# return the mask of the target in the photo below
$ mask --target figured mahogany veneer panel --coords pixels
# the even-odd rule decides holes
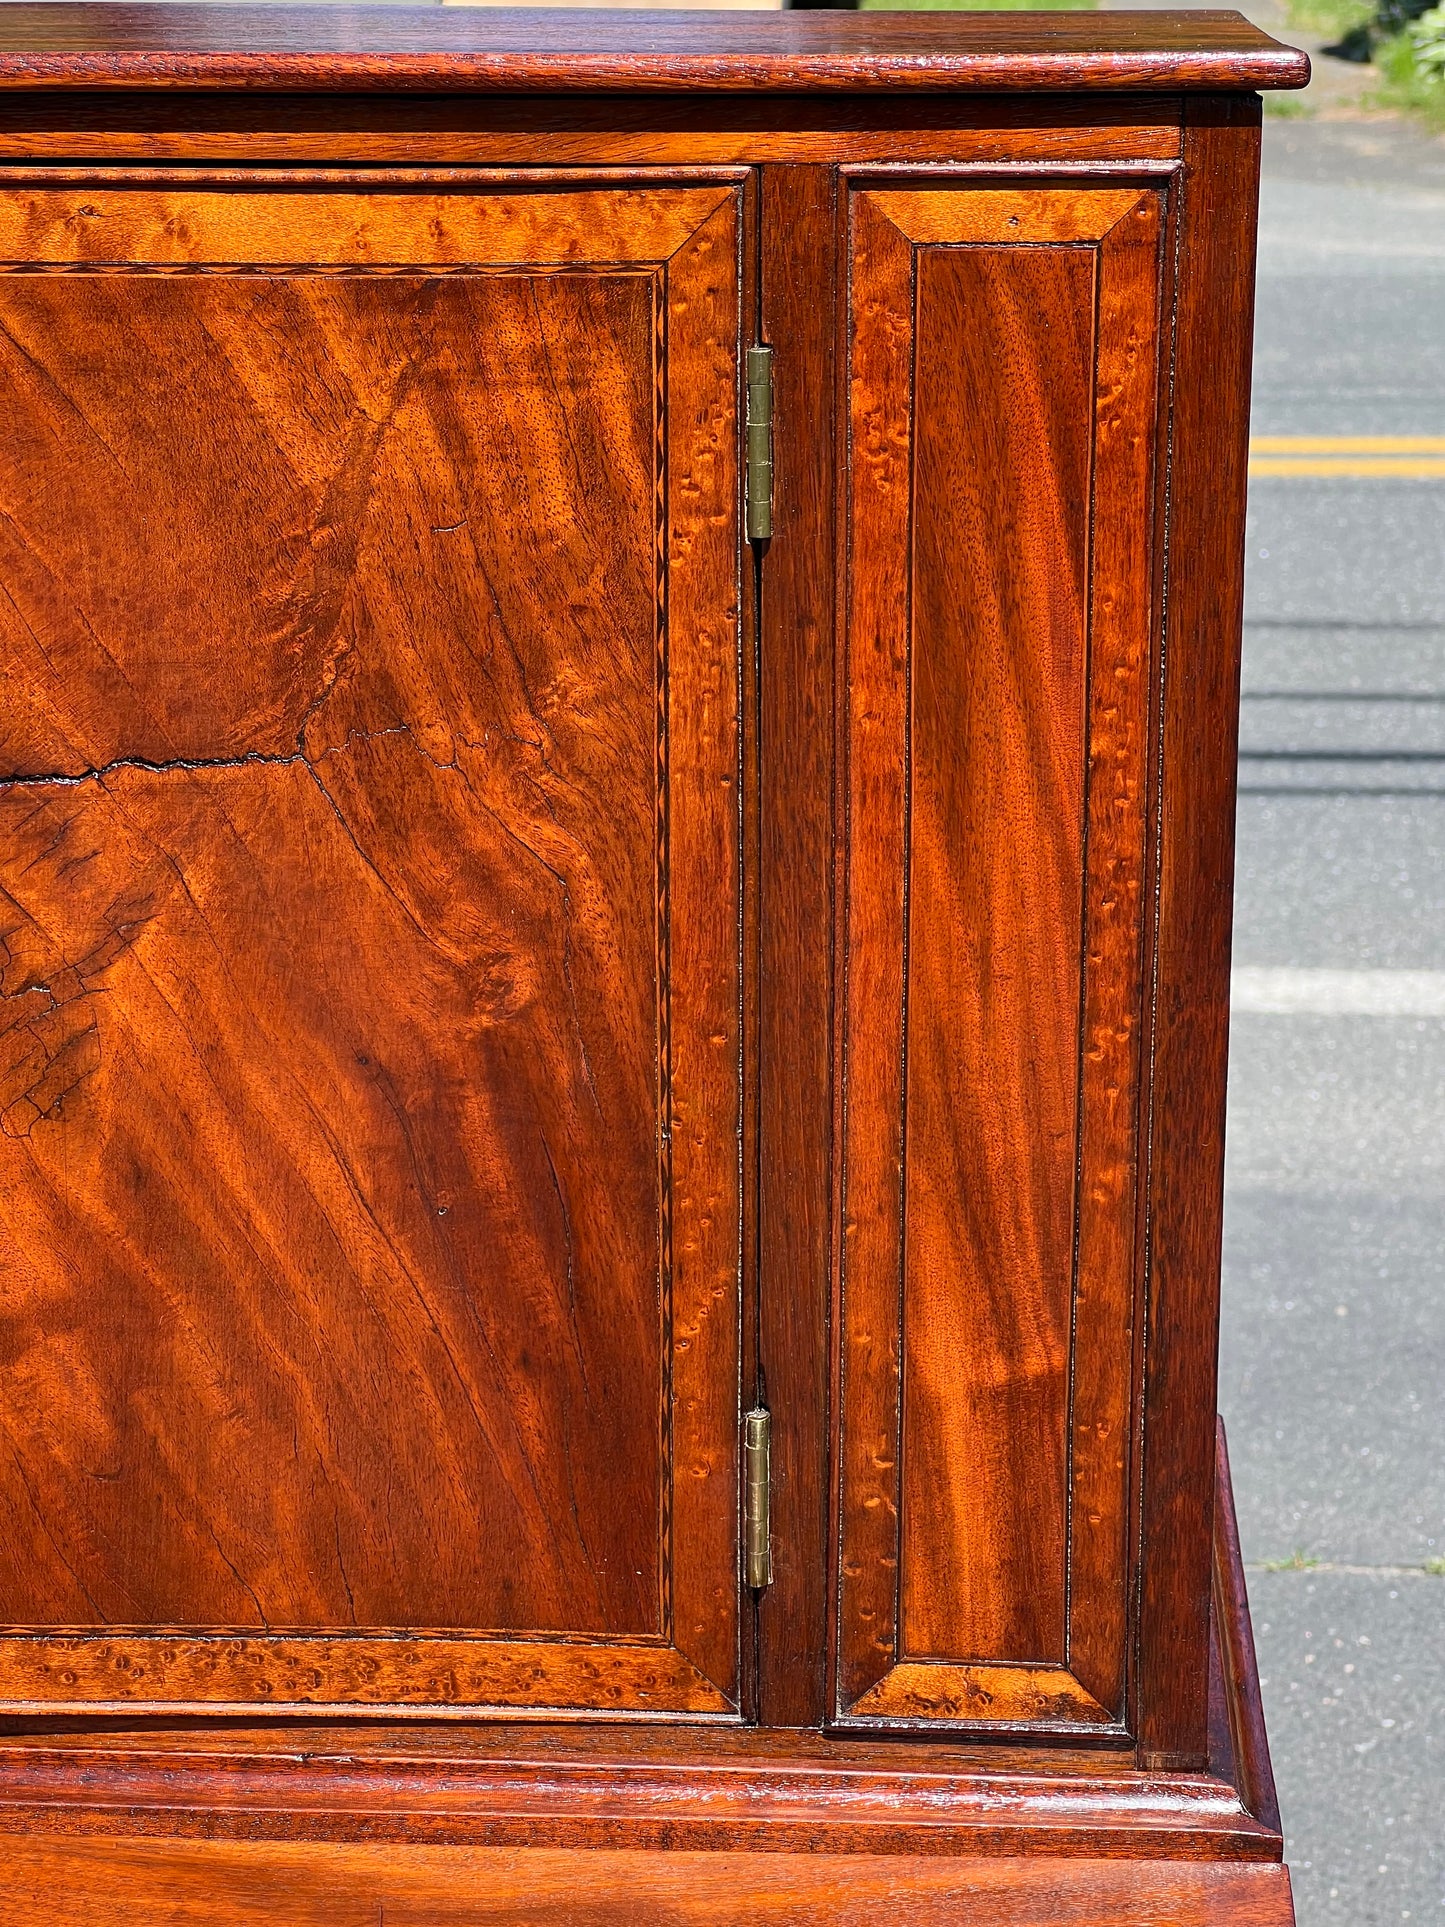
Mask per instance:
[[[961,406],[925,406],[916,421],[910,821],[907,1078],[905,1103],[904,1458],[910,1488],[930,1491],[937,1529],[908,1540],[901,1577],[901,1638],[908,1653],[1064,1661],[1067,1504],[1067,1376],[1072,1258],[1083,818],[1084,632],[1094,263],[1091,250],[927,249],[918,263],[916,389],[931,401],[955,394]]]
[[[1161,197],[1151,188],[1023,186],[868,190],[854,194],[847,738],[839,1638],[835,1713],[844,1720],[1108,1729],[1124,1716],[1131,1393],[1134,1380],[1136,1150],[1152,577],[1151,518]]]
[[[446,194],[24,189],[0,198],[0,653],[5,681],[0,794],[0,1265],[6,1280],[0,1386],[0,1698],[14,1702],[409,1704],[726,1713],[737,1696],[738,1096],[738,187]]]

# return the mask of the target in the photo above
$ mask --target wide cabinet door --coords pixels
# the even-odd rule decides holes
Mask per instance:
[[[1146,184],[894,182],[851,193],[847,499],[840,1318],[835,1450],[838,1510],[833,1717],[843,1725],[1116,1733],[1126,1719],[1139,1203],[1137,1191],[1154,578],[1156,364],[1163,194]]]
[[[739,1700],[738,1446],[740,1370],[739,374],[742,175],[636,185],[585,179],[11,183],[0,197],[0,990],[0,1708],[378,1709],[735,1716]]]

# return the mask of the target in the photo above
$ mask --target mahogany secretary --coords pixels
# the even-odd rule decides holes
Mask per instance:
[[[141,1917],[356,1919],[860,1919],[893,1893],[930,1919],[1285,1922],[1291,1915],[1214,1395],[1244,482],[1260,87],[1302,85],[1308,64],[1231,14],[781,16],[12,5],[0,20],[0,996],[0,1808],[20,1921],[68,1893],[72,1919]]]

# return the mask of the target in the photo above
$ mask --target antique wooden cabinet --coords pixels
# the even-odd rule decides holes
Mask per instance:
[[[586,1920],[863,1919],[902,1894],[914,1919],[1283,1922],[1290,1913],[1214,1406],[1236,695],[1259,96],[1308,69],[1233,13],[837,17],[17,5],[0,18],[0,1307],[0,1804],[16,1920],[189,1919]]]

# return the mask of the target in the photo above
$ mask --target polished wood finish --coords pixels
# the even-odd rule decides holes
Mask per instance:
[[[976,161],[1036,164],[1049,156],[1071,164],[1177,158],[1181,151],[1181,98],[1167,94],[881,95],[792,95],[785,103],[738,93],[692,93],[682,100],[659,94],[405,97],[370,94],[311,98],[300,113],[293,97],[258,94],[139,92],[0,93],[0,123],[8,155],[53,161],[163,159],[256,163],[260,161],[501,165],[592,163],[604,151],[609,165],[686,163]]]
[[[8,1015],[0,1170],[6,1273],[24,1289],[12,1321],[1,1609],[10,1625],[76,1629],[0,1639],[0,1701],[486,1705],[726,1714],[738,1705],[739,1112],[737,431],[739,186],[727,183],[534,194],[247,194],[128,186],[0,193],[5,407],[3,830]]]
[[[368,1927],[382,1918],[394,1927],[429,1927],[438,1920],[513,1926],[561,1918],[590,1927],[621,1927],[621,1923],[735,1923],[740,1919],[850,1927],[925,1918],[944,1927],[986,1919],[998,1927],[1137,1927],[1210,1927],[1224,1919],[1244,1927],[1293,1927],[1288,1875],[1284,1868],[1078,1861],[1052,1864],[1001,1858],[949,1861],[826,1855],[597,1853],[581,1856],[551,1852],[213,1845],[119,1841],[31,1842],[12,1855],[7,1871],[7,1914],[14,1927],[44,1927],[61,1907],[72,1927],[114,1927],[165,1920],[215,1927],[282,1919],[294,1927]]]
[[[1215,1635],[1211,1648],[1211,1695],[1217,1690],[1222,1698],[1229,1753],[1242,1804],[1266,1828],[1278,1832],[1280,1819],[1267,1739],[1223,1420],[1216,1427],[1215,1500],[1212,1570],[1212,1607]],[[1224,1755],[1223,1734],[1211,1749],[1211,1761]],[[1211,1705],[1211,1728],[1218,1724]]]
[[[1041,88],[1072,90],[1299,86],[1309,77],[1306,57],[1273,41],[1234,12],[1104,14],[1087,20],[1071,14],[1010,14],[1002,22],[964,13],[930,21],[905,14],[718,13],[701,23],[690,14],[498,8],[482,12],[382,6],[340,13],[326,7],[44,4],[23,0],[0,17],[0,86],[120,86],[426,90],[461,88],[684,91],[696,88],[842,91]]]
[[[817,1420],[826,1409],[830,1369],[828,1284],[833,1228],[831,1173],[834,865],[834,582],[831,516],[836,461],[830,413],[816,399],[833,393],[838,179],[832,167],[770,167],[765,176],[760,339],[775,342],[775,519],[761,612],[760,759],[770,778],[763,816],[760,1089],[762,1103],[759,1278],[761,1387],[773,1410],[773,1584],[759,1601],[759,1717],[764,1725],[812,1727],[824,1719],[828,1480]]]
[[[1143,886],[1153,591],[1150,569],[1161,196],[1138,188],[938,187],[854,195],[851,366],[844,1206],[841,1282],[839,1715],[973,1725],[1123,1724],[1126,1650]]]
[[[847,1907],[1036,1921],[1290,1917],[1230,1503],[1212,1440],[1250,270],[1260,84],[1298,84],[1305,64],[1233,16],[733,16],[11,6],[0,20],[0,776],[0,1227],[6,1288],[0,1388],[0,1829],[26,1837],[23,1894],[72,1879],[76,1919],[104,1880],[201,1916],[345,1902],[507,1920],[618,1905],[626,1918],[848,1918]],[[745,546],[741,350],[774,348],[775,534]],[[741,1586],[739,1425],[754,1401],[773,1414],[773,1585]]]
[[[1185,118],[1186,172],[1181,202],[1169,519],[1169,570],[1162,708],[1160,838],[1151,1039],[1148,1406],[1175,1419],[1152,1427],[1143,1467],[1139,1735],[1145,1758],[1164,1766],[1196,1765],[1206,1689],[1195,1657],[1210,1588],[1207,1524],[1213,1503],[1212,1452],[1221,1245],[1240,644],[1243,602],[1245,492],[1260,112],[1256,99],[1198,102]]]
[[[1260,1791],[1260,1760],[1251,1754],[1259,1697],[1225,1485],[1216,1548],[1221,1577],[1213,1647],[1209,1769],[1196,1774],[1143,1773],[1126,1751],[1069,1747],[838,1739],[759,1728],[410,1725],[258,1726],[57,1721],[0,1740],[0,1831],[525,1847],[578,1851],[645,1849],[968,1856],[981,1854],[1269,1864],[1281,1857],[1279,1827]]]

